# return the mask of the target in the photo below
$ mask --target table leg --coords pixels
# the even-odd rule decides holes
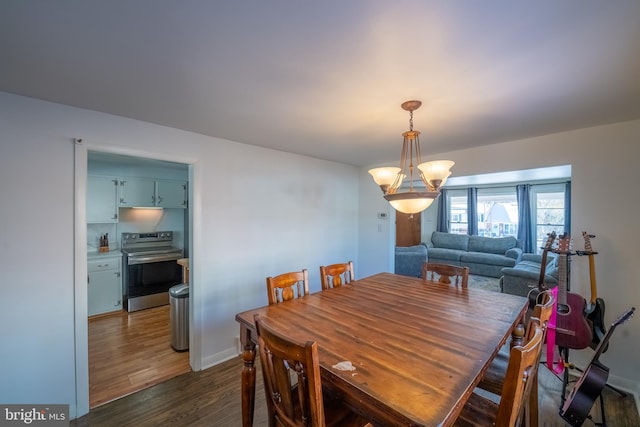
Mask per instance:
[[[256,375],[255,366],[256,344],[252,339],[250,330],[245,326],[241,324],[240,333],[240,338],[243,349],[242,356],[244,364],[242,374],[242,423],[243,427],[251,427],[253,424],[255,396],[255,385]]]

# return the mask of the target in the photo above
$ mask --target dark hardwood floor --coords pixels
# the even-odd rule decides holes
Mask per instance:
[[[158,384],[94,408],[86,416],[71,421],[71,426],[83,427],[92,426],[241,426],[241,380],[242,360],[237,357],[201,372],[188,372]],[[563,427],[567,425],[558,414],[562,387],[562,382],[542,365],[539,371],[540,427]],[[608,427],[640,427],[640,420],[633,396],[622,397],[606,387],[604,395]],[[260,366],[257,362],[255,426],[267,426],[266,406]],[[596,421],[600,420],[598,403],[592,411]],[[116,335],[112,339],[117,340],[118,329],[110,329],[109,335]],[[167,316],[160,310],[156,310],[157,317]],[[594,426],[593,422],[587,420],[583,426]],[[92,393],[99,393],[94,383]],[[119,322],[124,329],[128,322]],[[110,387],[107,379],[104,387]],[[172,371],[170,367],[164,369]]]

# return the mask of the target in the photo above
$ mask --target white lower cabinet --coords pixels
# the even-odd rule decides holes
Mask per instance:
[[[122,308],[122,293],[121,270],[121,256],[113,254],[114,256],[103,255],[96,259],[90,259],[88,262],[88,314],[89,316],[123,309]]]

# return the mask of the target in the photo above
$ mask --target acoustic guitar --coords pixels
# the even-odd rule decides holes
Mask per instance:
[[[583,349],[589,346],[593,338],[592,329],[585,316],[586,304],[586,300],[578,294],[568,292],[567,270],[568,256],[570,253],[571,237],[566,233],[559,239],[557,252],[559,256],[556,321],[555,332],[555,343],[558,347],[574,349]]]
[[[595,269],[595,255],[598,253],[593,251],[591,244],[591,238],[595,238],[595,235],[591,235],[584,231],[582,232],[585,244],[585,251],[575,251],[579,255],[587,255],[589,260],[590,282],[591,295],[589,307],[587,307],[586,314],[588,320],[592,326],[592,332],[593,338],[590,345],[594,350],[602,340],[606,333],[606,329],[604,324],[605,306],[605,301],[597,296],[597,289]],[[604,346],[602,353],[607,352],[608,346]]]
[[[603,365],[599,360],[605,346],[607,346],[610,338],[615,328],[619,325],[627,321],[634,314],[635,308],[633,307],[623,314],[610,326],[609,330],[598,346],[592,359],[573,389],[560,412],[561,417],[574,426],[581,426],[587,417],[595,401],[601,393],[607,383],[609,372],[609,368]]]

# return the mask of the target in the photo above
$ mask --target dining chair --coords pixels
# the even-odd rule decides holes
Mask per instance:
[[[339,287],[354,280],[355,280],[353,262],[349,260],[348,262],[335,264],[324,266],[320,266],[320,274],[322,289],[324,290],[336,287]]]
[[[444,264],[424,262],[422,268],[422,274],[423,280],[448,284],[452,284],[464,288],[468,287],[469,268],[459,266]]]
[[[257,328],[258,344],[267,404],[269,426],[310,426],[314,427],[335,426],[371,426],[365,419],[350,410],[337,399],[325,399],[323,395],[318,352],[318,347],[315,341],[300,342],[289,337],[277,330],[274,324],[264,316],[256,315],[254,319]]]
[[[477,387],[481,389],[497,395],[500,395],[504,386],[509,360],[508,343],[497,354]],[[555,300],[550,291],[545,291],[538,294],[531,318],[528,322],[525,336],[529,336],[529,330],[532,326],[531,319],[538,319],[543,331],[543,343],[546,336],[548,322],[552,314]],[[526,410],[531,411],[532,419],[537,419],[538,410],[537,399],[533,399],[531,407]],[[537,382],[532,385],[532,394],[537,395],[538,391]],[[535,425],[538,423],[531,423]]]
[[[266,281],[269,305],[271,305],[283,302],[309,294],[308,275],[308,271],[305,269],[299,271],[284,273],[274,277],[267,277]]]
[[[475,393],[471,394],[455,423],[457,427],[478,426],[512,427],[518,425],[523,418],[525,405],[528,401],[533,388],[533,384],[537,381],[537,373],[539,361],[543,346],[543,329],[538,318],[532,317],[529,322],[531,326],[528,332],[526,344],[522,346],[515,346],[511,348],[508,366],[504,383],[501,391],[499,403]]]

